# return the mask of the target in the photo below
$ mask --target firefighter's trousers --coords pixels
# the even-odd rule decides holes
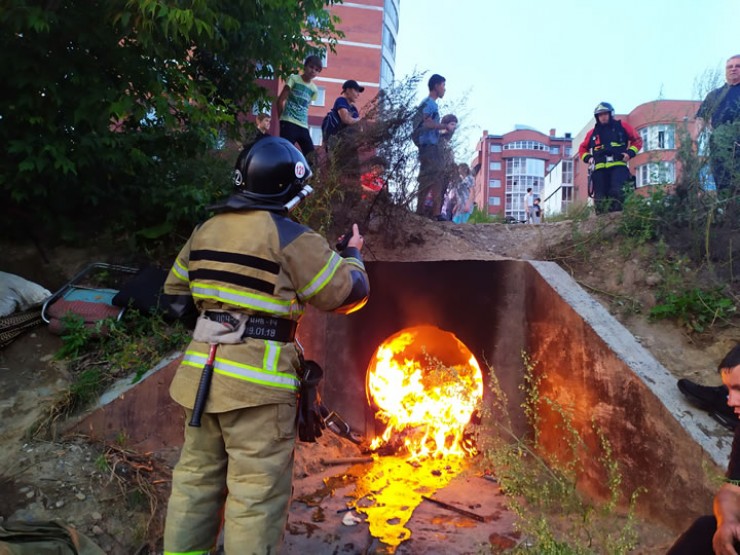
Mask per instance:
[[[234,410],[229,412],[203,414],[201,428],[185,426],[185,439],[180,458],[173,472],[172,491],[167,510],[164,541],[164,555],[188,554],[193,555],[206,554],[215,544],[220,530],[222,510],[224,522],[224,546],[226,555],[257,555],[276,554],[283,535],[290,500],[294,455],[296,406],[288,404],[273,404]],[[186,423],[190,420],[191,410],[186,409]]]
[[[618,211],[622,210],[625,197],[624,187],[630,181],[631,177],[630,171],[626,165],[619,165],[595,170],[592,174],[592,178],[594,187],[594,202],[597,213],[602,213]]]

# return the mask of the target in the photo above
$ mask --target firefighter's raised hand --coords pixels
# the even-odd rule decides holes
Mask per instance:
[[[361,251],[364,245],[364,237],[360,234],[359,229],[356,223],[352,225],[352,235],[348,242],[348,246],[356,248]]]

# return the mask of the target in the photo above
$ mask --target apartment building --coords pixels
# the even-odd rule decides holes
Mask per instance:
[[[322,57],[324,67],[320,75],[313,80],[320,93],[309,109],[309,129],[315,145],[321,145],[321,121],[342,91],[341,86],[346,80],[353,79],[365,88],[358,101],[359,109],[376,96],[381,87],[388,87],[395,79],[395,60],[397,39],[399,27],[399,12],[400,0],[354,0],[331,6],[328,11],[341,19],[336,27],[346,35],[339,40],[333,53],[327,45],[317,46],[317,54]],[[262,83],[276,98],[284,84],[281,80]],[[277,135],[279,131],[276,106],[272,106],[271,134]]]
[[[524,204],[524,196],[528,188],[532,188],[534,194],[541,197],[544,190],[545,176],[563,159],[570,159],[572,155],[572,141],[570,132],[561,137],[557,136],[554,128],[547,135],[526,126],[516,126],[515,130],[502,135],[490,135],[485,130],[478,143],[472,165],[475,176],[474,198],[478,208],[490,215],[521,221],[526,220],[526,208]]]

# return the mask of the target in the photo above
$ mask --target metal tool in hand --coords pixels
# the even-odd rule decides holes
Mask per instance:
[[[347,248],[349,242],[353,235],[353,230],[351,229],[341,237],[343,238],[335,244],[335,249],[340,253]]]

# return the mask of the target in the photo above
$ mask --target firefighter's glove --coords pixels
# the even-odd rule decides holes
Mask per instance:
[[[308,360],[303,362],[303,369],[304,373],[301,383],[298,412],[298,432],[300,441],[307,442],[316,442],[316,438],[320,437],[325,426],[321,411],[321,403],[318,391],[318,387],[323,377],[323,370],[316,362]]]

